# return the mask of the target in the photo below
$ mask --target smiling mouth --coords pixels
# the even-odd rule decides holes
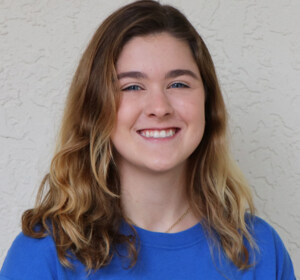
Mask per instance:
[[[142,136],[146,138],[151,138],[158,139],[169,138],[175,135],[180,129],[178,128],[171,128],[169,129],[161,129],[157,130],[155,129],[151,129],[139,130],[138,133]]]

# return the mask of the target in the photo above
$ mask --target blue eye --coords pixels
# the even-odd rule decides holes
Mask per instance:
[[[186,84],[178,82],[172,84],[171,83],[170,88],[188,88],[188,86]]]
[[[131,85],[127,87],[122,89],[122,91],[135,91],[142,90],[142,88],[140,86],[136,85]]]

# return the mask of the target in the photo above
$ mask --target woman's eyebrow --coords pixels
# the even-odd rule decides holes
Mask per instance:
[[[193,77],[195,79],[199,80],[199,78],[193,71],[186,69],[175,69],[170,71],[166,74],[165,78],[175,78],[180,76],[187,75]]]
[[[117,76],[118,80],[122,79],[123,78],[130,78],[143,79],[147,78],[147,75],[144,73],[137,71],[130,71],[128,72],[123,72],[118,74]]]

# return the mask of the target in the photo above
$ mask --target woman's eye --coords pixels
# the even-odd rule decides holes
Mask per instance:
[[[123,88],[122,91],[135,91],[142,90],[142,88],[140,86],[136,85],[130,85],[130,86]]]
[[[188,86],[186,84],[178,82],[172,84],[171,83],[170,88],[188,88]]]

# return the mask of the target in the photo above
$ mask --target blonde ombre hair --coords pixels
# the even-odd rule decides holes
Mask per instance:
[[[123,46],[135,36],[143,36],[155,33],[166,32],[188,44],[199,69],[205,89],[206,97],[205,109],[206,125],[202,141],[188,160],[189,172],[187,179],[187,193],[193,213],[202,219],[202,223],[214,242],[219,244],[226,254],[239,269],[245,269],[250,266],[249,253],[244,244],[244,238],[253,246],[254,243],[245,220],[245,214],[249,210],[250,216],[254,214],[254,208],[250,192],[239,170],[231,159],[228,151],[227,136],[227,114],[212,60],[205,44],[197,32],[183,14],[173,7],[149,0],[135,2],[121,8],[108,17],[98,28],[82,57],[69,90],[56,153],[52,161],[50,171],[41,183],[35,208],[28,210],[23,214],[22,227],[24,234],[37,238],[43,237],[49,234],[53,237],[61,263],[66,266],[70,266],[67,256],[71,252],[89,269],[98,269],[110,263],[112,257],[116,252],[116,244],[126,244],[133,266],[137,258],[136,233],[131,236],[122,235],[119,231],[122,221],[127,219],[123,216],[120,200],[120,184],[118,171],[113,159],[114,152],[110,138],[116,120],[119,98],[119,91],[115,66]]]

